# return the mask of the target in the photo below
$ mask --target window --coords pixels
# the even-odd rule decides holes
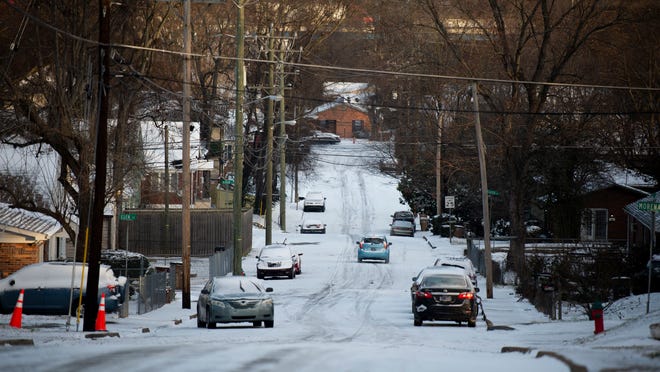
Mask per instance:
[[[591,241],[598,240],[607,240],[608,210],[604,209],[590,208],[592,209],[585,209],[582,214],[581,237],[582,240],[587,240]]]
[[[352,120],[352,126],[353,132],[359,132],[363,131],[364,125],[364,121],[362,120]]]

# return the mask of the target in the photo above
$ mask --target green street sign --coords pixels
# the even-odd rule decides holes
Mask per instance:
[[[487,191],[488,195],[494,196],[498,196],[500,195],[498,191],[493,190],[489,190]]]
[[[120,214],[120,220],[125,221],[135,221],[137,217],[137,215],[135,214]]]
[[[642,210],[643,211],[648,211],[659,212],[660,210],[660,202],[638,202],[637,205],[638,209]]]

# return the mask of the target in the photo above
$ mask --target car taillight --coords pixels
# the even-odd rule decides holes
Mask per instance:
[[[470,300],[474,298],[474,294],[471,292],[463,292],[458,295],[458,299],[465,300]]]
[[[415,293],[416,297],[421,298],[430,299],[433,297],[431,293],[430,292],[418,291]]]
[[[387,249],[388,247],[387,243],[383,243],[384,247],[384,249]]]
[[[359,245],[359,248],[362,249],[363,249],[363,245],[362,241]]]

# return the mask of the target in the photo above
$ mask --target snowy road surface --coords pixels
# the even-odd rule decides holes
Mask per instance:
[[[512,331],[488,331],[480,316],[476,328],[449,322],[429,322],[414,328],[410,305],[409,289],[412,277],[438,257],[462,255],[465,244],[459,239],[450,241],[418,231],[415,237],[389,237],[393,243],[390,263],[357,262],[356,243],[361,234],[369,232],[388,234],[391,213],[408,208],[400,204],[396,179],[377,173],[374,155],[365,142],[343,142],[337,145],[315,146],[312,151],[317,159],[315,173],[302,177],[301,194],[316,190],[324,192],[327,198],[325,213],[313,213],[327,224],[326,235],[300,234],[295,230],[303,216],[302,208],[287,199],[287,232],[273,227],[273,242],[285,241],[302,253],[302,272],[295,279],[267,279],[264,283],[274,289],[275,325],[272,329],[254,328],[249,324],[219,325],[218,329],[198,329],[194,318],[197,295],[208,276],[207,260],[193,259],[192,309],[182,309],[180,292],[176,301],[150,313],[121,318],[108,314],[107,329],[121,336],[89,340],[83,332],[66,331],[64,317],[24,316],[22,330],[5,327],[10,316],[0,315],[0,339],[27,338],[34,340],[35,346],[0,346],[0,371],[192,371],[203,370],[226,371],[455,371],[568,371],[568,365],[553,357],[539,357],[534,353],[501,353],[502,346],[515,346],[559,352],[591,370],[631,365],[650,370],[660,365],[639,354],[659,351],[658,342],[641,337],[628,346],[637,348],[637,352],[612,347],[604,338],[610,336],[624,338],[627,333],[612,332],[601,337],[593,335],[593,324],[582,317],[561,321],[550,321],[525,301],[519,301],[509,286],[494,287],[494,299],[483,300],[489,319],[496,323],[513,327]],[[264,243],[265,231],[254,228],[254,250],[242,261],[246,275],[255,275],[255,251]],[[649,321],[628,322],[623,319],[605,319],[606,328],[633,328],[633,332],[643,332]],[[660,307],[654,305],[652,317],[657,322]],[[433,249],[423,237],[430,239],[437,248]],[[482,275],[478,281],[483,287],[485,280]]]

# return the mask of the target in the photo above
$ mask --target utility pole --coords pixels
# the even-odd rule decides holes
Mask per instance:
[[[267,135],[266,142],[266,191],[265,231],[265,244],[268,245],[272,244],[272,211],[273,189],[273,128],[274,104],[272,99],[268,99],[267,108],[267,116],[266,131]],[[268,91],[271,96],[275,96],[274,87],[274,56],[273,45],[274,41],[273,36],[273,26],[271,25],[269,30],[268,49],[269,63],[268,82]]]
[[[285,149],[286,144],[285,117],[285,106],[284,97],[285,93],[284,88],[284,55],[285,41],[282,39],[280,46],[279,64],[278,64],[280,80],[279,81],[279,90],[282,97],[280,101],[280,130],[279,134],[280,142],[280,196],[279,200],[280,212],[280,225],[281,231],[286,232],[286,165],[285,158],[286,154]]]
[[[442,213],[442,172],[441,163],[442,157],[441,153],[442,135],[442,113],[439,109],[438,114],[437,143],[436,144],[436,185],[436,214],[440,220],[441,219]]]
[[[190,256],[191,252],[190,219],[191,186],[190,163],[190,98],[191,94],[190,83],[190,65],[191,45],[190,16],[191,8],[190,4],[192,0],[184,0],[184,56],[183,71],[184,75],[183,80],[183,113],[182,136],[183,140],[182,151],[183,186],[182,207],[182,261],[183,267],[182,300],[182,309],[191,309],[190,276]]]
[[[236,42],[237,58],[235,75],[236,79],[235,140],[236,141],[234,155],[234,175],[235,179],[234,183],[233,204],[233,247],[234,251],[233,270],[233,275],[242,275],[242,257],[243,253],[242,246],[242,194],[243,172],[243,111],[244,75],[244,0],[236,0],[237,12]]]
[[[482,206],[484,225],[484,244],[485,250],[484,254],[486,270],[487,288],[487,298],[493,298],[492,262],[490,244],[490,218],[488,192],[487,177],[485,159],[485,148],[481,130],[478,97],[478,87],[476,82],[472,82],[473,105],[475,113],[475,125],[478,155],[479,159],[482,197]]]
[[[99,0],[99,33],[98,60],[99,72],[98,88],[99,108],[97,120],[95,158],[95,174],[91,224],[91,229],[88,272],[86,288],[87,288],[84,304],[86,309],[84,318],[83,331],[95,331],[95,325],[98,308],[98,290],[100,266],[100,254],[102,246],[102,240],[107,170],[107,131],[108,117],[109,61],[108,45],[110,37],[109,14],[110,0]]]

